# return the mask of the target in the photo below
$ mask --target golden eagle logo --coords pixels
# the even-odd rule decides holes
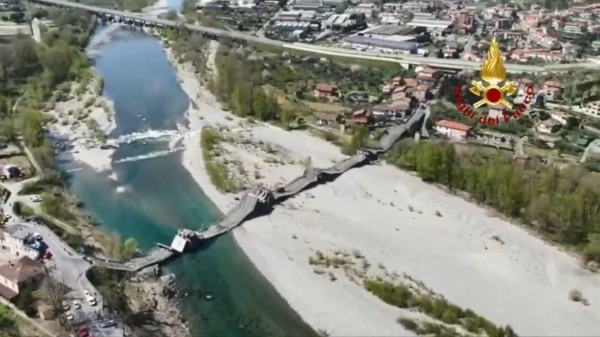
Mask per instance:
[[[485,104],[490,105],[496,105],[501,104],[510,109],[514,106],[504,98],[513,95],[517,90],[513,81],[507,82],[502,86],[498,85],[506,79],[506,70],[503,64],[502,57],[499,50],[495,36],[491,42],[488,54],[487,59],[482,66],[481,71],[481,76],[484,81],[488,83],[486,88],[481,81],[472,81],[470,91],[481,99],[472,106],[478,108]]]

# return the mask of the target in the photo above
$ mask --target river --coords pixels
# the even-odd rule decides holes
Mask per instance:
[[[158,242],[170,244],[178,228],[197,228],[215,221],[221,214],[207,197],[182,165],[180,152],[152,159],[115,164],[112,172],[97,172],[87,168],[73,173],[69,184],[70,190],[84,202],[88,211],[99,221],[102,230],[118,233],[123,238],[134,237],[144,251]],[[194,336],[312,336],[316,333],[305,324],[254,267],[229,233],[203,248],[199,252],[187,254],[167,266],[167,271],[175,273],[184,292],[189,294],[182,302],[182,314],[189,324]],[[176,129],[178,123],[185,124],[184,114],[189,104],[189,100],[178,84],[174,72],[157,40],[139,31],[120,28],[111,34],[112,40],[98,48],[95,58],[95,69],[105,80],[105,95],[115,103],[117,126],[111,137],[152,129],[157,130]],[[112,161],[168,148],[168,144],[152,143],[122,146],[115,153]],[[204,294],[212,294],[213,301],[206,300]],[[76,164],[64,162],[65,168]],[[107,28],[100,26],[95,34]],[[168,3],[173,9],[177,5]]]

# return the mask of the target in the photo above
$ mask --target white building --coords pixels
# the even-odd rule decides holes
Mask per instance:
[[[468,138],[471,133],[473,128],[470,126],[460,123],[448,120],[441,120],[436,123],[433,128],[439,133],[444,135],[451,139],[456,140],[464,140]]]
[[[600,118],[600,101],[596,101],[594,102],[590,102],[584,105],[582,109],[576,110],[578,111],[589,116],[596,118]]]
[[[11,254],[17,257],[21,257],[26,256],[34,260],[38,259],[41,255],[41,249],[42,251],[41,243],[36,241],[33,234],[25,227],[21,225],[12,225],[0,229],[0,248],[9,250]]]
[[[413,19],[411,22],[407,23],[407,26],[416,27],[421,27],[426,28],[429,30],[441,30],[446,29],[453,25],[453,21],[447,20],[438,20],[418,19]]]

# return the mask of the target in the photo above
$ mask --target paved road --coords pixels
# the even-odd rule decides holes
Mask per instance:
[[[477,24],[478,24],[477,28],[475,32],[469,36],[468,40],[464,48],[464,52],[471,52],[473,44],[475,43],[475,37],[479,36],[482,34],[483,30],[483,25],[486,23],[478,17],[476,17]]]
[[[80,323],[89,329],[92,336],[113,337],[124,337],[122,326],[105,329],[101,329],[98,322],[90,321],[94,313],[103,307],[103,298],[85,276],[85,272],[92,266],[82,257],[64,243],[52,232],[47,227],[31,222],[25,222],[21,220],[13,213],[12,204],[16,201],[22,201],[31,206],[40,207],[31,201],[30,196],[19,196],[18,193],[25,184],[39,180],[35,177],[19,182],[10,182],[0,183],[0,185],[11,192],[11,196],[1,207],[4,215],[12,215],[6,225],[14,225],[19,224],[28,228],[31,232],[40,234],[53,255],[52,260],[44,262],[50,268],[51,276],[71,289],[66,296],[68,301],[77,300],[81,303],[81,309],[73,311],[75,317],[74,323]],[[93,307],[84,299],[84,289],[95,295],[98,305]]]
[[[215,35],[219,37],[226,37],[286,48],[304,50],[308,52],[354,58],[377,60],[388,62],[399,62],[407,64],[420,64],[427,63],[431,65],[457,69],[479,69],[481,64],[477,62],[462,60],[429,58],[418,55],[400,55],[370,52],[366,52],[337,48],[324,48],[313,45],[291,44],[239,32],[219,29],[191,24],[183,24],[191,31]],[[181,27],[180,23],[173,21],[157,18],[148,17],[141,14],[115,10],[60,0],[24,0],[34,3],[82,9],[95,13],[111,15],[147,22],[169,27]],[[590,62],[585,63],[537,66],[516,64],[506,64],[507,72],[540,72],[567,71],[577,69],[600,68],[600,65]]]

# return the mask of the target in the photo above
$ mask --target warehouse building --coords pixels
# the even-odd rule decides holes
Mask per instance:
[[[400,41],[378,37],[371,37],[356,35],[345,38],[342,45],[343,47],[352,48],[360,50],[369,50],[387,53],[417,53],[419,44],[415,42],[405,41]]]
[[[426,29],[431,31],[434,30],[444,30],[449,28],[453,25],[453,21],[449,20],[440,20],[418,19],[413,19],[411,22],[407,23],[407,26],[416,27],[426,28]]]

